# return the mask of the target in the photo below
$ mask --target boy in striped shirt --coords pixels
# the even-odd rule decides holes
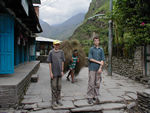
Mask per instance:
[[[78,51],[76,50],[74,50],[73,53],[71,61],[71,65],[70,63],[69,68],[70,71],[67,77],[67,80],[70,81],[69,77],[71,74],[72,82],[73,84],[74,82],[74,74],[76,65],[79,61],[78,55]]]

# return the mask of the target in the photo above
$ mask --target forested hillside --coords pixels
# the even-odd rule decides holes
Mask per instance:
[[[118,0],[114,0],[113,5],[113,9],[112,16],[110,16],[109,7],[109,0],[92,0],[89,10],[85,17],[84,23],[75,31],[71,38],[80,40],[80,41],[85,49],[86,53],[88,53],[89,47],[92,45],[91,40],[93,32],[97,33],[100,37],[100,42],[104,49],[106,54],[107,54],[108,43],[108,23],[109,19],[113,19],[113,55],[120,57],[132,58],[134,54],[135,47],[139,46],[143,46],[150,43],[150,37],[149,39],[150,33],[150,9],[150,1],[136,0],[124,0],[122,1]],[[91,18],[92,17],[98,14],[105,14],[105,18],[100,17],[102,16]]]
[[[90,46],[92,45],[91,40],[93,33],[94,32],[99,35],[101,40],[101,44],[102,44],[104,49],[106,50],[107,48],[107,46],[103,46],[107,44],[108,36],[108,19],[104,19],[97,17],[93,17],[95,18],[89,19],[89,18],[97,14],[107,14],[107,13],[109,9],[109,0],[93,0],[90,5],[89,11],[87,13],[85,17],[85,19],[82,25],[76,29],[74,33],[71,38],[73,39],[77,39],[80,40],[81,44],[85,47],[84,48],[87,55]]]

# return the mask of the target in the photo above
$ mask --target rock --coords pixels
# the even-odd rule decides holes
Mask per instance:
[[[150,113],[150,89],[146,89],[145,91],[141,92],[137,92],[137,94],[138,100],[137,98],[138,104],[138,109],[143,113]]]
[[[21,110],[21,113],[30,113],[26,110]]]
[[[35,110],[33,109],[37,108],[37,104],[30,104],[28,105],[29,104],[25,105],[23,109],[26,110]]]
[[[134,100],[138,99],[137,98],[137,94],[133,93],[127,93],[126,95],[130,98]]]
[[[125,113],[121,110],[104,110],[103,113]]]
[[[136,106],[136,103],[135,102],[131,102],[131,103],[127,105],[127,109],[130,109]]]
[[[38,96],[34,95],[25,95],[24,98],[25,99],[38,98]]]
[[[134,100],[129,97],[125,95],[124,95],[120,98],[123,98],[123,100],[128,101],[132,101]]]
[[[83,107],[79,108],[71,109],[71,112],[81,112],[82,113],[87,112],[91,112],[102,111],[102,107],[100,105],[97,105],[93,106]]]
[[[52,110],[48,109],[43,109],[45,110],[33,111],[29,113],[56,113]]]
[[[103,110],[111,110],[122,109],[126,108],[126,105],[125,104],[117,103],[109,103],[105,104],[102,104],[101,106]]]
[[[150,95],[150,89],[146,89],[145,91],[144,89],[144,93],[148,95],[149,97]]]
[[[20,109],[19,111],[15,111],[14,113],[22,113],[22,111]]]
[[[74,100],[81,100],[86,98],[86,96],[82,96],[84,95],[80,96],[82,95],[78,96],[74,96]]]
[[[50,102],[40,102],[37,104],[38,108],[44,108],[42,109],[46,108],[50,108],[51,106]]]
[[[72,101],[62,101],[63,106],[61,106],[53,107],[54,110],[61,110],[59,109],[63,110],[66,110],[75,108],[75,107]]]
[[[70,96],[69,96],[62,97],[62,100],[65,101],[70,101],[74,100],[74,98]]]
[[[0,110],[0,113],[14,113],[16,111],[14,109],[2,110],[4,109]]]
[[[124,100],[122,98],[114,96],[107,96],[107,98],[100,97],[100,103],[109,103],[122,102]]]
[[[55,110],[55,113],[70,113],[70,111],[68,110]]]
[[[70,113],[70,111],[68,110],[55,110],[47,109],[43,109],[45,110],[33,111],[29,113]]]
[[[74,101],[74,105],[77,107],[89,106],[89,103],[88,105],[87,100],[76,100],[78,101]]]

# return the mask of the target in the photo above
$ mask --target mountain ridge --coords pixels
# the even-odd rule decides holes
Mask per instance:
[[[67,39],[71,36],[72,36],[73,33],[78,26],[83,22],[85,15],[84,13],[80,13],[78,14],[73,16],[64,22],[60,24],[54,25],[50,25],[42,20],[40,18],[40,23],[42,27],[43,31],[44,32],[39,34],[39,35],[45,37],[56,39],[63,40]]]

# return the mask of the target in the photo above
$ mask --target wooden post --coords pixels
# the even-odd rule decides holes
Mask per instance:
[[[113,35],[112,30],[113,32],[112,24],[112,20],[109,20],[109,38],[108,42],[109,40],[108,45],[108,75],[111,76],[112,76],[112,43]],[[113,0],[110,0],[110,12],[112,12],[112,8],[113,4],[112,5]]]
[[[146,58],[147,56],[146,60],[147,58],[146,64],[147,62],[147,74],[146,72],[147,76],[150,76],[150,45],[147,45],[147,50],[146,48],[147,52],[146,50]]]

